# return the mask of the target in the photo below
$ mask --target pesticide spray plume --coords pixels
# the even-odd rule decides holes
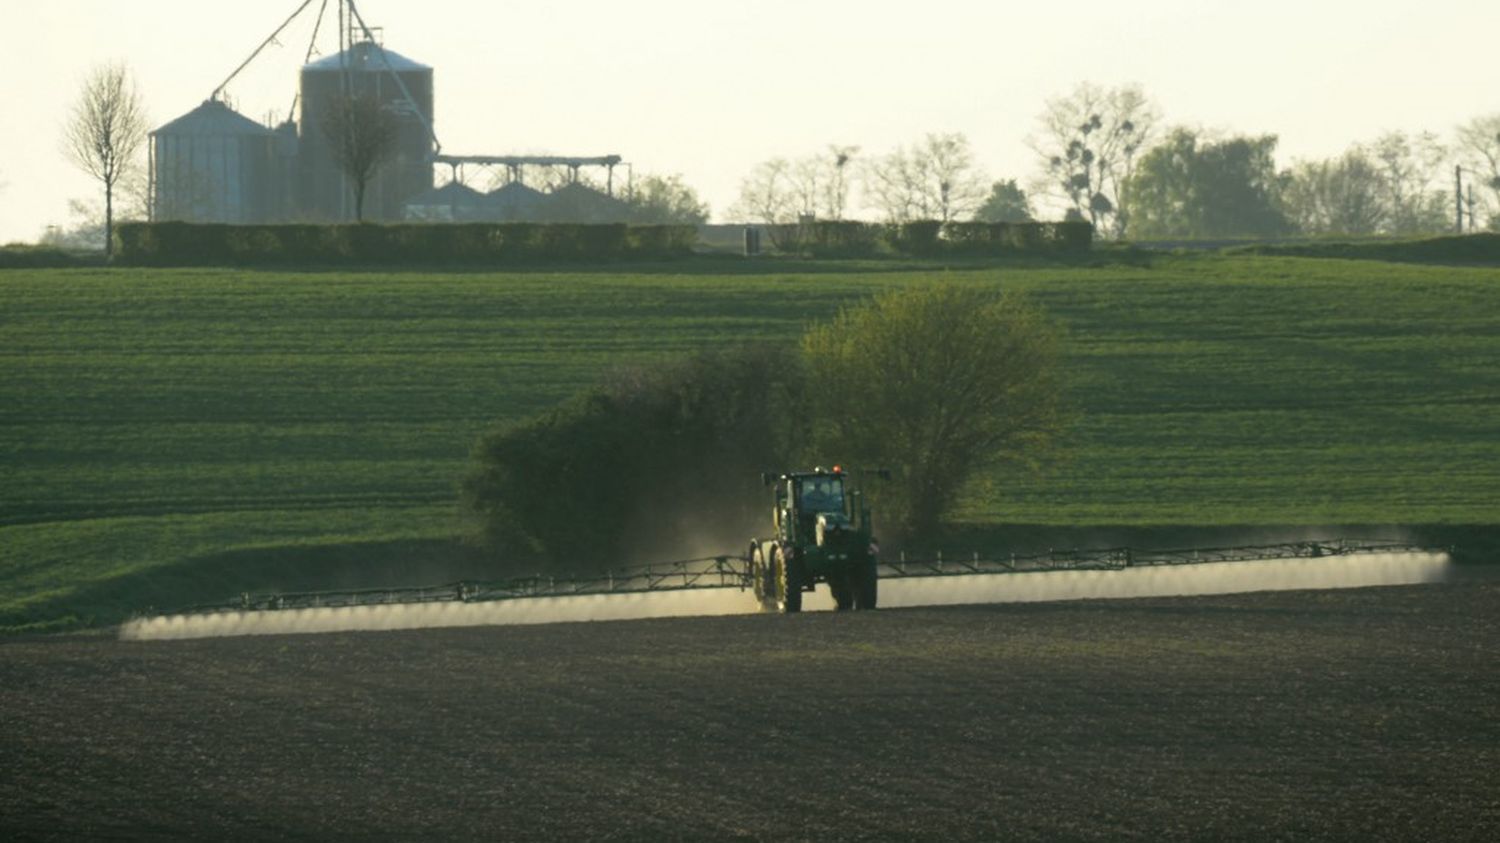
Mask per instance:
[[[1448,554],[1435,552],[1353,554],[1333,557],[1260,559],[1171,565],[1145,565],[1108,570],[1058,570],[928,576],[895,576],[881,579],[881,606],[891,608],[949,605],[1226,594],[1261,591],[1323,589],[1433,583],[1448,580],[1452,567]],[[750,590],[719,586],[640,592],[516,598],[473,602],[455,601],[402,604],[235,611],[143,617],[128,621],[120,629],[121,640],[140,641],[214,637],[626,620],[654,618],[753,614],[758,604]],[[833,602],[825,588],[805,596],[804,611],[832,611]]]
[[[458,601],[391,605],[328,607],[267,611],[243,611],[149,617],[131,620],[121,627],[120,639],[137,641],[186,639],[212,637],[362,631],[385,631],[432,628],[503,625],[526,625],[590,621],[633,620],[652,618],[744,614],[753,611],[755,604],[747,594],[731,587],[657,592],[524,598],[470,603]]]
[[[1314,558],[1288,558],[1131,567],[1117,570],[1067,570],[1030,572],[1011,575],[977,575],[941,577],[914,577],[882,583],[882,605],[889,607],[1152,597],[1207,595],[1289,590],[1307,590],[1435,583],[1446,579],[1451,560],[1446,553],[1393,553]]]

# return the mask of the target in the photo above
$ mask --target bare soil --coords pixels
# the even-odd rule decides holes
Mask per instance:
[[[720,838],[1297,839],[1492,840],[1500,833],[1500,583],[1484,582],[1358,590],[880,611],[867,614],[739,617],[133,643],[98,634],[0,641],[0,830],[9,838],[134,837],[604,839]]]

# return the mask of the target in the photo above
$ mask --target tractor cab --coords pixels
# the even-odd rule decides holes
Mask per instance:
[[[821,523],[843,525],[849,522],[845,485],[845,474],[836,466],[831,472],[821,468],[813,472],[784,475],[776,487],[775,519],[782,539],[805,542],[813,539]]]
[[[822,475],[802,476],[791,481],[799,486],[798,498],[802,512],[823,513],[845,513],[844,479],[841,473]]]

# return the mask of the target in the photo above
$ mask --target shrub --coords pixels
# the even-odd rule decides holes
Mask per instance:
[[[716,550],[737,545],[760,524],[759,471],[783,465],[792,427],[803,416],[793,409],[801,393],[795,353],[778,347],[752,346],[735,351],[703,354],[672,365],[634,369],[530,421],[497,430],[481,439],[474,452],[474,467],[461,485],[468,510],[477,517],[481,542],[513,562],[560,569],[601,568],[673,553],[709,540]]]
[[[116,228],[116,252],[121,263],[141,265],[374,264],[478,264],[529,261],[675,257],[690,252],[697,235],[695,226],[627,226],[623,224],[581,224],[485,223],[374,225],[231,225],[163,222],[122,224]]]
[[[1091,248],[1093,236],[1093,226],[1087,222],[1076,221],[1046,224],[1051,227],[1051,241],[1055,247],[1066,252],[1086,252]]]
[[[918,256],[938,255],[942,250],[940,238],[943,224],[935,220],[921,220],[894,225],[892,231],[894,248],[903,253]]]
[[[73,267],[100,263],[103,259],[102,253],[81,252],[59,248],[53,246],[22,244],[17,243],[0,247],[0,269]]]
[[[804,247],[813,255],[819,257],[863,257],[877,253],[883,241],[883,228],[877,225],[854,221],[819,221],[808,224]]]

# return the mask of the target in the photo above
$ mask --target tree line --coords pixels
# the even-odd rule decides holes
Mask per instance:
[[[1024,188],[1016,178],[990,180],[976,162],[972,146],[964,133],[933,133],[879,155],[865,155],[859,145],[833,144],[805,157],[776,157],[759,163],[744,177],[729,219],[781,225],[812,219],[843,221],[859,206],[891,222],[936,221],[1026,222],[1037,218],[1037,198],[1068,220],[1088,220],[1100,236],[1133,239],[1410,235],[1500,227],[1500,113],[1479,116],[1455,128],[1448,142],[1433,133],[1388,132],[1330,158],[1276,163],[1276,135],[1238,135],[1164,123],[1159,109],[1138,86],[1107,87],[1088,82],[1047,101],[1027,142],[1036,155],[1036,170]],[[122,64],[99,67],[87,78],[64,128],[64,152],[103,187],[103,209],[75,201],[76,230],[48,237],[108,243],[121,190],[125,191],[130,216],[144,216],[146,191],[140,165],[148,128],[141,97]],[[354,97],[329,107],[324,138],[353,186],[357,219],[361,217],[364,187],[389,158],[395,139],[395,117],[374,99]],[[620,196],[638,224],[695,224],[708,221],[709,208],[680,176],[643,174]]]
[[[1285,167],[1277,165],[1275,135],[1240,135],[1164,123],[1159,109],[1139,86],[1107,87],[1086,83],[1047,101],[1027,142],[1036,156],[1036,171],[1023,189],[1017,178],[990,180],[976,163],[972,146],[963,133],[934,133],[880,155],[862,156],[859,146],[836,144],[801,158],[776,157],[757,164],[744,179],[730,217],[779,226],[811,218],[840,220],[857,204],[893,223],[917,220],[1023,222],[1037,216],[1039,200],[1071,220],[1089,220],[1101,236],[1142,240],[1325,236],[1405,236],[1487,228],[1500,231],[1500,113],[1477,117],[1455,128],[1448,142],[1433,133],[1388,132],[1327,159],[1298,160]],[[862,204],[850,198],[858,185]]]

